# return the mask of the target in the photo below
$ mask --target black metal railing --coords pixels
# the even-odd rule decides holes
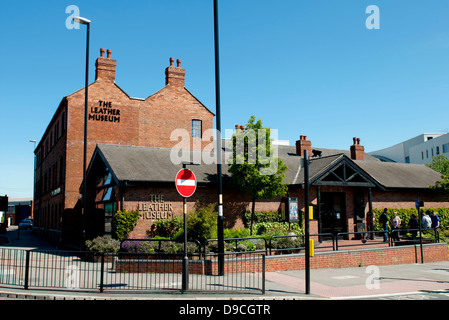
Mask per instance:
[[[115,253],[97,252],[51,251],[0,248],[0,285],[18,287],[25,289],[39,289],[97,291],[195,291],[204,292],[224,291],[258,293],[265,294],[265,255],[246,253],[226,253],[224,261],[225,265],[225,274],[217,277],[218,263],[217,254],[208,255],[207,259],[199,259],[189,253],[188,272],[188,288],[184,290],[182,286],[182,263],[184,254],[143,253],[131,253],[119,252]]]
[[[399,228],[401,229],[396,229],[391,231],[389,235],[390,243],[395,246],[400,245],[416,244],[420,243],[421,239],[420,238],[419,229],[405,229]],[[422,243],[437,243],[440,241],[439,232],[437,228],[426,228],[421,230],[422,234]]]
[[[223,240],[225,243],[225,251],[227,248],[229,252],[242,252],[263,253],[268,254],[268,243],[265,237],[260,236],[258,237],[251,237],[229,238],[224,238]],[[218,239],[207,239],[203,245],[203,249],[204,257],[211,254],[213,255],[216,254],[216,250],[218,249],[218,243],[215,247],[211,244],[214,242],[218,242]]]

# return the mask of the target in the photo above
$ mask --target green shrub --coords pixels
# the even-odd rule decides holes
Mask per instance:
[[[226,228],[223,232],[224,238],[243,238],[250,237],[250,230],[248,229],[243,228],[231,229]]]
[[[283,220],[281,214],[277,211],[265,211],[263,212],[255,212],[254,215],[254,223],[271,222],[283,222]],[[246,226],[249,227],[251,222],[251,212],[245,212],[243,219]]]
[[[284,237],[280,238],[275,238],[271,243],[271,248],[274,249],[286,249],[299,248],[304,247],[304,238],[302,237]]]
[[[202,205],[198,202],[195,206],[194,211],[193,211],[187,215],[187,226],[188,238],[191,240],[197,240],[203,243],[208,239],[213,239],[217,237],[217,218],[218,214],[215,210],[215,204]]]
[[[130,212],[126,210],[124,211],[120,211],[116,212],[113,216],[112,223],[112,233],[113,237],[117,239],[122,240],[126,239],[136,225],[140,214],[138,210]]]
[[[92,240],[87,240],[85,243],[86,247],[88,251],[99,252],[118,252],[120,248],[120,241],[114,239],[109,236],[103,235],[105,236],[100,236],[95,238]]]
[[[261,222],[263,223],[258,223],[253,226],[256,235],[262,236],[269,240],[273,236],[277,236],[286,235],[290,232],[294,232],[296,234],[304,234],[303,229],[297,223],[279,222]]]
[[[171,219],[164,219],[155,221],[151,228],[152,229],[146,233],[152,238],[159,237],[171,239],[174,238],[177,233],[183,228],[183,217],[175,216]]]
[[[394,211],[398,212],[398,216],[400,217],[401,221],[401,228],[405,229],[409,228],[409,221],[412,214],[417,215],[417,210],[413,208],[405,209],[396,209],[388,208],[387,216],[388,216],[389,221],[392,217]],[[422,213],[426,213],[427,211],[431,212],[435,211],[439,217],[440,221],[440,230],[445,230],[449,229],[449,208],[422,208]],[[375,215],[375,230],[383,230],[379,220],[380,217],[383,212],[383,209],[377,209],[377,208],[372,210]]]

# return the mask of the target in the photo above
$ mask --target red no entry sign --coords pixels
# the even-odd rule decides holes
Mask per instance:
[[[191,170],[187,169],[181,169],[177,174],[176,176],[175,183],[177,190],[181,196],[185,197],[189,197],[192,196],[196,189],[197,181],[196,183],[196,178],[194,174]]]

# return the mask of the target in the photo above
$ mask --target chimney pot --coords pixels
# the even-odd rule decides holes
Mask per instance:
[[[181,66],[181,60],[177,58],[177,67],[174,67],[174,58],[170,58],[170,66],[166,68],[165,72],[166,76],[166,85],[171,85],[172,87],[183,88],[184,88],[185,78],[185,71]]]
[[[96,73],[95,80],[101,79],[102,80],[113,82],[115,81],[116,65],[116,60],[112,59],[111,58],[111,51],[109,48],[107,51],[107,60],[104,56],[105,50],[106,49],[102,48],[100,50],[100,56],[96,61]]]
[[[313,154],[312,153],[311,141],[309,141],[307,140],[307,136],[303,135],[300,135],[300,140],[297,140],[296,143],[296,154],[302,157],[304,157],[304,150],[307,150],[309,155]]]
[[[353,137],[353,144],[350,148],[351,159],[356,160],[365,160],[365,150],[363,146],[361,145],[360,144],[360,138]]]

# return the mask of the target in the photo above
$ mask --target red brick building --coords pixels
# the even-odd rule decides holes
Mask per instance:
[[[176,138],[170,139],[173,130],[183,128],[192,135],[191,148],[202,148],[207,139],[204,135],[208,129],[212,129],[214,114],[207,108],[185,88],[185,71],[178,58],[176,67],[174,59],[170,57],[170,64],[165,71],[165,86],[157,92],[143,99],[131,97],[116,84],[116,60],[111,58],[111,50],[107,50],[107,56],[102,48],[96,62],[95,82],[89,85],[87,141],[87,161],[89,161],[97,143],[171,148],[179,142]],[[67,225],[71,213],[80,203],[80,186],[82,182],[84,131],[84,88],[63,98],[39,143],[35,151],[36,159],[35,182],[35,206],[34,210],[35,226],[39,228],[52,239],[60,240],[63,224]]]
[[[416,197],[425,202],[426,208],[449,207],[449,201],[445,196],[428,187],[440,179],[440,174],[423,165],[386,163],[366,154],[357,138],[348,150],[312,149],[311,142],[303,135],[295,146],[278,146],[278,156],[288,167],[283,181],[289,184],[288,196],[297,198],[297,208],[304,213],[304,147],[311,155],[309,167],[310,203],[314,208],[313,218],[310,224],[312,234],[323,233],[354,232],[359,227],[365,225],[367,214],[371,208],[414,208]],[[88,187],[89,227],[88,234],[97,235],[110,232],[110,221],[105,209],[108,205],[121,210],[139,210],[140,216],[137,225],[131,234],[131,238],[146,238],[153,222],[160,219],[168,219],[176,215],[182,215],[182,199],[175,189],[174,178],[181,165],[171,161],[171,154],[174,149],[105,144],[98,144],[88,170]],[[229,185],[230,177],[228,170],[229,165],[223,164],[223,196],[225,227],[243,227],[243,214],[250,209],[251,199]],[[204,203],[216,203],[216,164],[201,161],[200,165],[192,167],[197,179],[197,189],[194,195],[186,200],[189,211],[197,201]],[[256,202],[256,211],[285,211],[285,199],[278,198]],[[197,153],[190,152],[186,160],[191,162]],[[223,160],[227,157],[226,150],[233,150],[224,144]],[[208,152],[203,149],[201,159],[207,158]]]
[[[79,245],[81,230],[86,230],[86,239],[110,232],[110,223],[113,213],[119,210],[139,210],[141,214],[137,225],[131,236],[135,238],[143,238],[155,220],[182,214],[182,199],[175,190],[174,177],[182,164],[172,162],[172,152],[182,148],[190,150],[189,160],[198,155],[204,160],[210,157],[214,114],[185,88],[185,72],[179,60],[170,59],[170,64],[165,71],[165,87],[144,99],[132,98],[116,84],[116,60],[112,59],[110,50],[101,49],[96,64],[96,81],[89,85],[88,116],[88,158],[86,214],[81,220],[81,195],[83,159],[84,88],[63,98],[35,151],[37,160],[35,176],[35,204],[34,208],[35,226],[50,239]],[[372,208],[413,208],[416,197],[425,202],[427,208],[449,207],[448,199],[428,187],[441,178],[438,173],[422,165],[386,163],[365,153],[359,139],[355,138],[346,151],[312,147],[312,142],[302,135],[295,146],[278,146],[278,155],[288,167],[284,181],[289,184],[289,197],[297,198],[297,209],[304,211],[304,150],[308,150],[310,158],[310,204],[314,206],[314,216],[311,222],[311,233],[354,231],[365,222],[367,212]],[[223,159],[223,196],[225,227],[242,226],[242,215],[250,207],[250,200],[229,185],[228,167]],[[197,192],[188,202],[189,210],[198,199],[206,203],[216,202],[216,162],[201,161],[194,169],[198,182]],[[256,211],[285,210],[283,198],[256,202]],[[180,135],[187,134],[188,139],[180,139]],[[233,149],[224,145],[224,151]]]

